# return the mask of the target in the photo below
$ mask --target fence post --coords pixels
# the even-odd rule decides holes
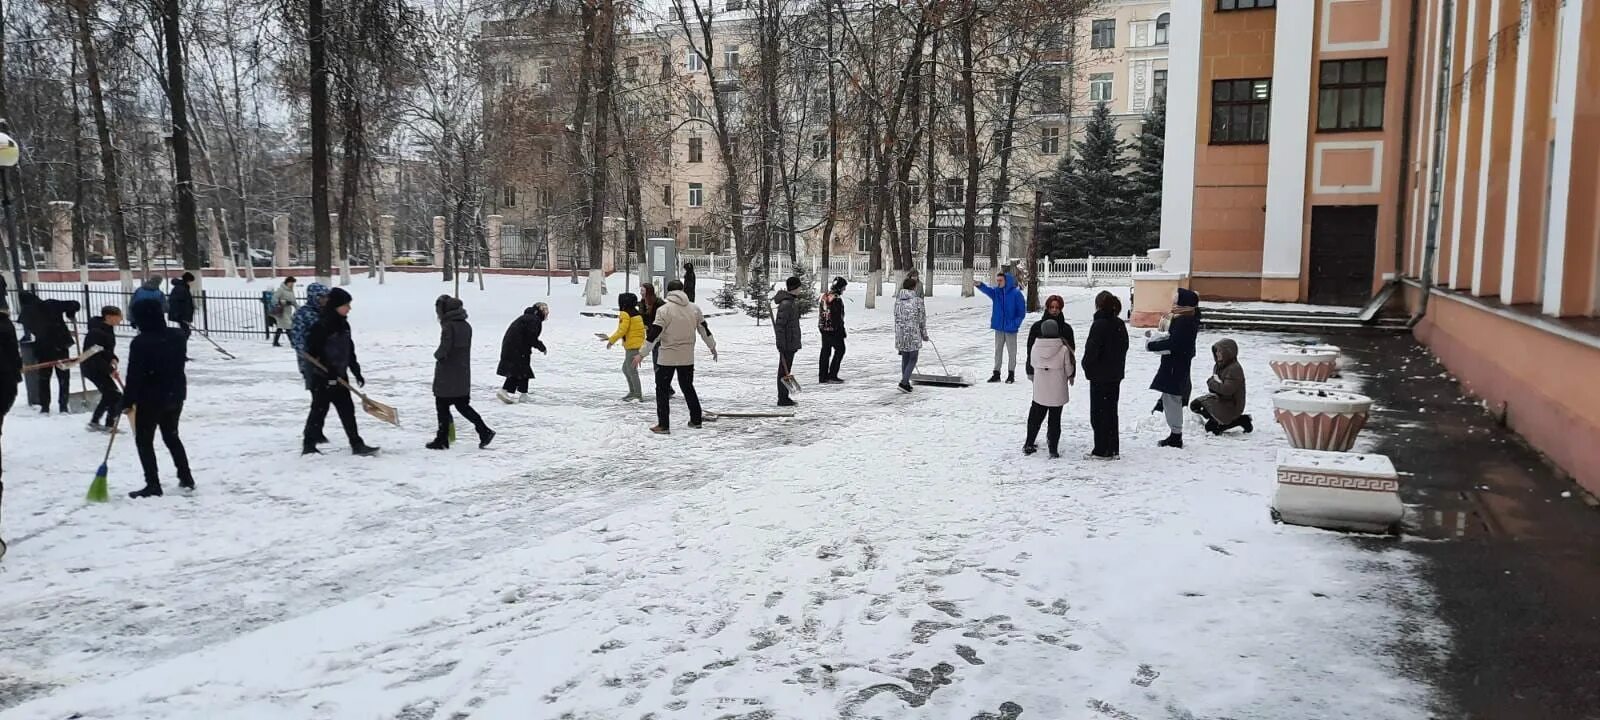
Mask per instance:
[[[1086,286],[1090,288],[1094,288],[1094,272],[1095,258],[1091,253],[1088,257],[1086,268]]]
[[[207,292],[203,288],[200,293],[200,297],[202,320],[202,325],[206,328],[205,332],[209,333],[209,304],[207,301]]]
[[[90,289],[88,283],[82,283],[82,289],[84,300],[82,307],[86,314],[86,317],[90,317],[98,313],[93,309],[90,294]]]

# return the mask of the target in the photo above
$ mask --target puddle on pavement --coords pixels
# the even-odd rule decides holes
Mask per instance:
[[[1494,536],[1479,506],[1480,500],[1475,492],[1414,490],[1407,499],[1406,513],[1403,522],[1403,534],[1437,540],[1483,539]]]

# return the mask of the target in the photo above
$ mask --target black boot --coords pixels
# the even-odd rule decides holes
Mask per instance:
[[[191,491],[195,489],[196,485],[194,480],[192,474],[187,474],[180,476],[179,490]]]
[[[1023,447],[1023,451],[1025,455],[1032,455],[1037,452],[1037,448],[1035,444],[1031,443],[1026,443]]]
[[[1060,459],[1058,448],[1051,447],[1049,451],[1049,457],[1052,459]]]
[[[425,445],[425,449],[438,450],[445,450],[449,448],[448,428],[443,428],[438,432],[433,440]]]
[[[162,487],[158,481],[147,481],[146,486],[140,490],[134,491],[129,493],[129,497],[135,499],[154,497],[161,497],[163,493]]]
[[[352,454],[359,456],[372,456],[378,453],[380,448],[373,446],[366,445],[363,441],[357,440],[352,446]]]
[[[1001,376],[1000,372],[996,369],[988,380],[989,383],[997,383],[1001,381]]]
[[[477,429],[480,440],[479,445],[480,449],[487,448],[495,437],[497,433],[486,426]]]
[[[1171,447],[1177,449],[1183,449],[1183,436],[1179,433],[1171,433],[1169,437],[1159,442],[1157,446],[1164,447]]]
[[[302,448],[302,455],[321,454],[314,441],[303,441]]]
[[[1006,384],[1015,384],[1015,371],[1009,371],[1005,380]]]
[[[1248,434],[1253,432],[1253,420],[1250,415],[1246,414],[1240,417],[1236,422],[1243,430],[1244,432]]]
[[[314,445],[326,444],[331,442],[328,437],[324,434],[319,434],[319,436],[312,441]]]
[[[1215,435],[1220,435],[1232,425],[1226,426],[1221,425],[1214,420],[1208,420],[1205,422],[1204,429],[1208,432]]]

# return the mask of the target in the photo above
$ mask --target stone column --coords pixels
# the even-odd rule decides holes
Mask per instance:
[[[433,219],[433,257],[435,266],[443,266],[445,263],[445,217],[436,215]]]
[[[206,208],[206,214],[210,259],[209,267],[222,268],[225,276],[234,277],[235,270],[231,254],[231,248],[225,251],[220,236],[220,220],[214,208]]]
[[[329,213],[330,223],[334,236],[336,266],[340,276],[340,286],[349,285],[351,281],[350,276],[349,250],[348,245],[340,230],[339,219],[339,213]]]
[[[496,214],[487,216],[488,264],[490,268],[502,268],[503,243],[502,232],[503,216]]]
[[[75,203],[68,201],[53,201],[48,204],[48,211],[51,224],[51,245],[50,262],[53,269],[68,270],[73,267],[72,209]]]
[[[286,268],[290,266],[289,220],[288,216],[279,214],[273,218],[274,246],[274,263],[275,269]]]
[[[394,256],[394,251],[393,235],[395,219],[394,215],[385,214],[378,217],[378,250],[379,256],[377,260],[381,265],[390,262]]]
[[[557,258],[558,248],[555,239],[555,234],[548,231],[548,224],[547,222],[545,240],[547,247],[547,252],[546,269],[552,273],[558,269],[558,263]]]

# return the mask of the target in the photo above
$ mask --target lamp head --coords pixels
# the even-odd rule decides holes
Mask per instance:
[[[14,139],[5,132],[3,121],[0,121],[0,167],[12,167],[18,164],[20,157],[20,148]]]

